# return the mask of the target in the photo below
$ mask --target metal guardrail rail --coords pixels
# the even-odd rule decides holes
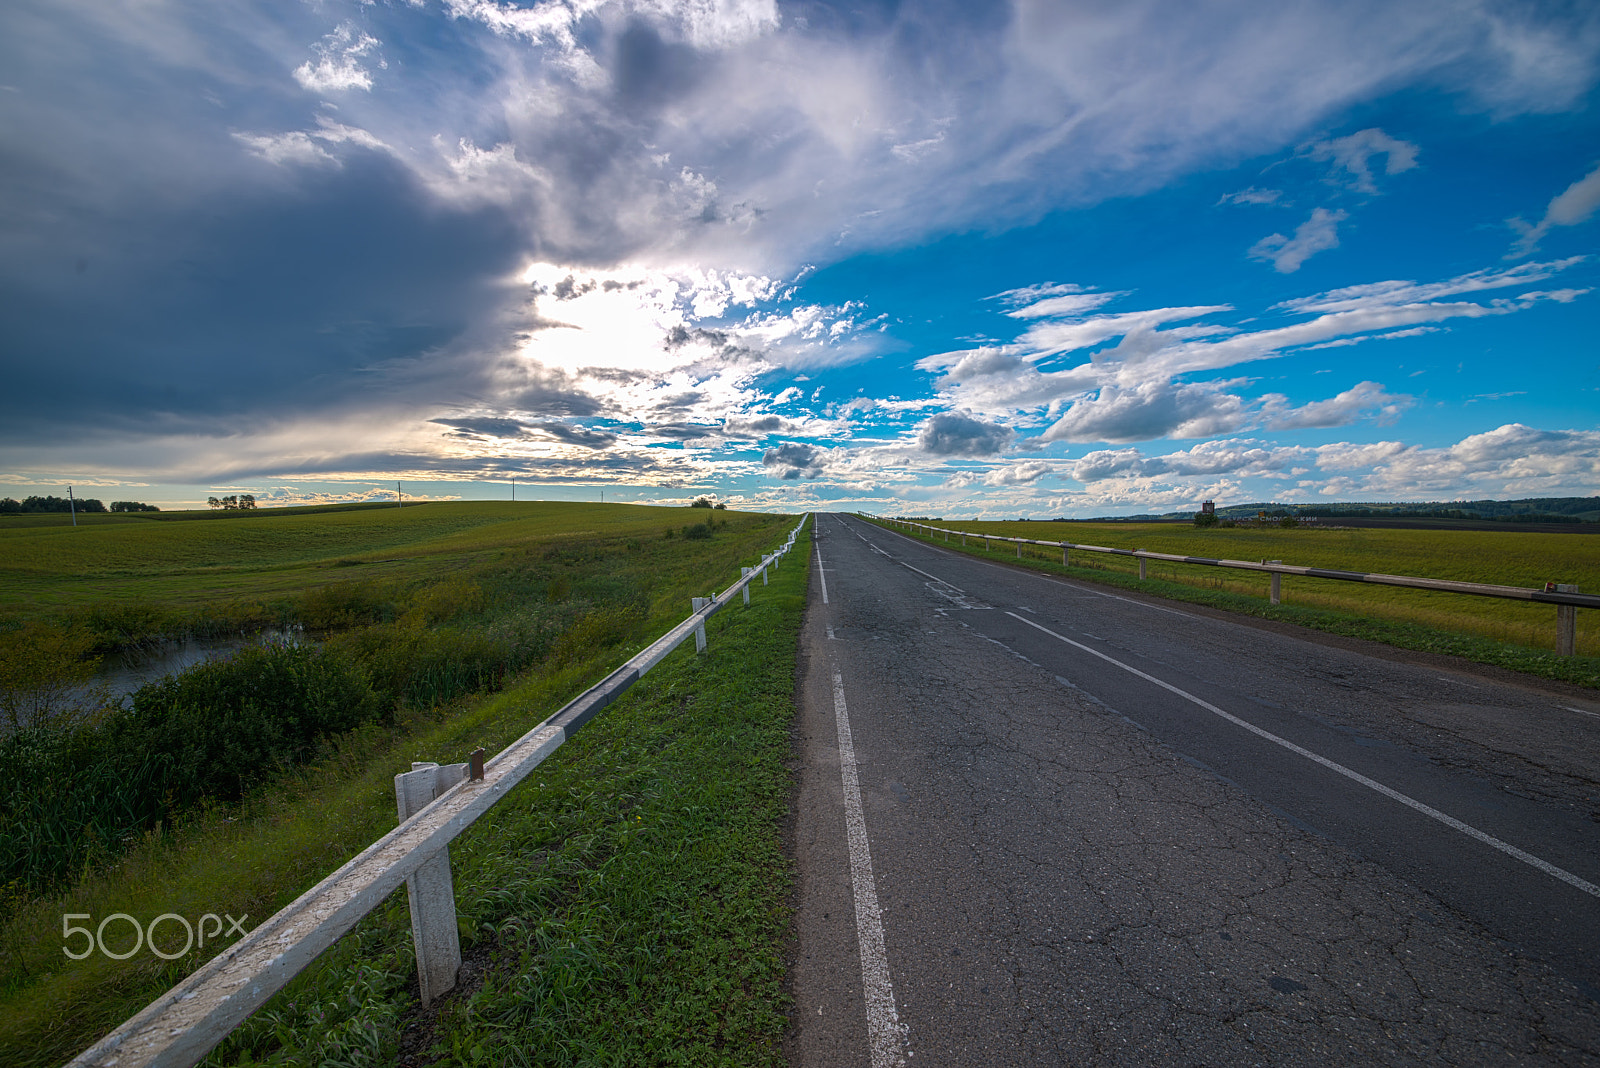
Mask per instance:
[[[948,536],[969,537],[1018,545],[1019,558],[1021,545],[1038,545],[1061,549],[1065,566],[1071,550],[1137,558],[1140,562],[1140,578],[1145,579],[1145,563],[1150,560],[1263,572],[1272,575],[1271,603],[1280,603],[1280,576],[1287,575],[1367,583],[1547,603],[1557,607],[1557,653],[1573,656],[1576,636],[1575,612],[1577,607],[1600,608],[1600,596],[1580,593],[1575,585],[1549,583],[1542,589],[1310,567],[1271,561],[1258,562],[1206,558],[1047,540],[1019,538],[938,527],[907,520],[861,514],[863,518],[908,530],[918,529]]]
[[[463,777],[384,836],[70,1062],[71,1066],[190,1068],[206,1056],[229,1033],[403,883],[413,879],[448,848],[448,844],[516,786],[568,738],[692,635],[704,649],[704,622],[742,592],[748,604],[750,584],[769,567],[776,568],[810,518],[809,512],[789,534],[786,542],[719,595],[695,599],[695,610],[688,618],[484,764],[482,779]],[[413,886],[413,928],[418,931],[417,892]],[[454,941],[453,898],[447,926]],[[420,772],[396,775],[398,794],[403,780]],[[429,775],[451,769],[426,767]],[[426,997],[428,975],[420,975]]]

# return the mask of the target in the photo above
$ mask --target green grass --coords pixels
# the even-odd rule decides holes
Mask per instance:
[[[1600,686],[1600,612],[1578,611],[1577,657],[1554,656],[1555,607],[1486,597],[1287,576],[1282,578],[1282,605],[1270,605],[1268,575],[1209,566],[1147,561],[1147,581],[1138,580],[1138,560],[1084,551],[1072,552],[1070,568],[1062,568],[1059,550],[1023,545],[1021,563],[1036,569],[1406,648],[1452,655],[1586,686]],[[1293,528],[1196,528],[1172,524],[951,521],[928,525],[969,533],[966,552],[1017,563],[1016,546],[996,541],[987,552],[974,533],[1255,562],[1271,558],[1295,565],[1533,587],[1552,581],[1575,584],[1586,592],[1600,592],[1600,543],[1594,535],[1520,532]],[[952,535],[950,548],[961,549],[960,539]],[[918,535],[945,544],[942,536]]]
[[[768,586],[712,618],[709,654],[680,650],[573,740],[452,848],[465,947],[483,977],[434,1020],[428,1041],[457,1060],[508,1063],[512,1047],[543,1063],[775,1064],[782,1029],[781,954],[788,877],[778,837],[787,797],[788,727],[793,714],[794,652],[805,578],[803,545]],[[250,914],[252,927],[394,825],[392,775],[413,760],[455,761],[479,745],[496,752],[642,645],[644,637],[624,647],[573,646],[501,693],[363,728],[331,742],[322,759],[234,808],[202,810],[140,843],[111,868],[89,872],[68,892],[17,903],[5,928],[0,989],[0,1064],[57,1064],[136,1011],[211,955],[195,952],[168,965],[144,951],[127,961],[63,959],[61,925],[64,913],[155,915]],[[688,523],[690,512],[655,509],[655,527],[639,530],[634,517],[585,516],[584,528],[631,530],[641,538],[559,537],[559,524],[546,523],[529,544],[486,538],[494,557],[473,579],[488,586],[580,597],[609,583],[641,605],[645,639],[684,616],[689,596],[723,586],[793,526],[792,518],[731,515],[713,538],[689,543],[661,536]],[[242,1029],[224,1055],[292,1063],[392,1063],[415,992],[403,889]],[[569,588],[551,590],[548,567],[557,565]]]

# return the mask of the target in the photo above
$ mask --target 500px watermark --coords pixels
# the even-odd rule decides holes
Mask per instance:
[[[118,960],[128,959],[146,945],[154,955],[166,960],[175,960],[196,947],[198,932],[198,948],[203,949],[208,938],[212,940],[249,934],[243,926],[248,914],[237,919],[227,914],[228,926],[224,932],[223,917],[210,913],[202,915],[196,924],[175,913],[166,913],[152,919],[147,926],[142,926],[136,918],[126,913],[115,913],[103,918],[95,928],[73,925],[76,920],[93,920],[92,914],[63,914],[63,939],[69,943],[62,950],[69,959],[81,960],[89,956],[97,949],[107,957]],[[116,923],[132,927],[132,947],[120,951],[108,947],[106,941],[107,927]],[[174,940],[180,927],[185,937],[182,948],[174,951],[158,946],[156,938],[157,927],[166,924],[169,932],[162,938],[164,943]],[[86,939],[81,951],[75,951],[70,943],[77,935]],[[112,935],[124,935],[121,927],[112,927]],[[113,939],[115,945],[125,944],[125,937]]]

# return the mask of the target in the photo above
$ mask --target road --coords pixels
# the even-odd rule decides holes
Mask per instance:
[[[798,800],[792,837],[799,871],[789,1057],[794,1065],[1600,1064],[1600,702],[1368,652],[967,557],[847,516],[819,515],[801,660]]]

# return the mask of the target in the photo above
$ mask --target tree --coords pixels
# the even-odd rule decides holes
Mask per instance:
[[[690,507],[695,508],[702,508],[711,509],[713,506],[711,501],[706,497],[701,497],[696,499],[691,503]]]
[[[113,501],[110,507],[110,512],[156,512],[160,510],[157,506],[141,502],[131,501]]]
[[[218,497],[213,496],[208,498],[207,503],[210,508],[217,509],[222,507],[223,503]]]
[[[249,494],[239,496],[238,507],[243,510],[252,510],[256,508],[256,501],[253,495]]]
[[[714,506],[715,510],[726,510],[727,506],[725,502],[719,502]]]

